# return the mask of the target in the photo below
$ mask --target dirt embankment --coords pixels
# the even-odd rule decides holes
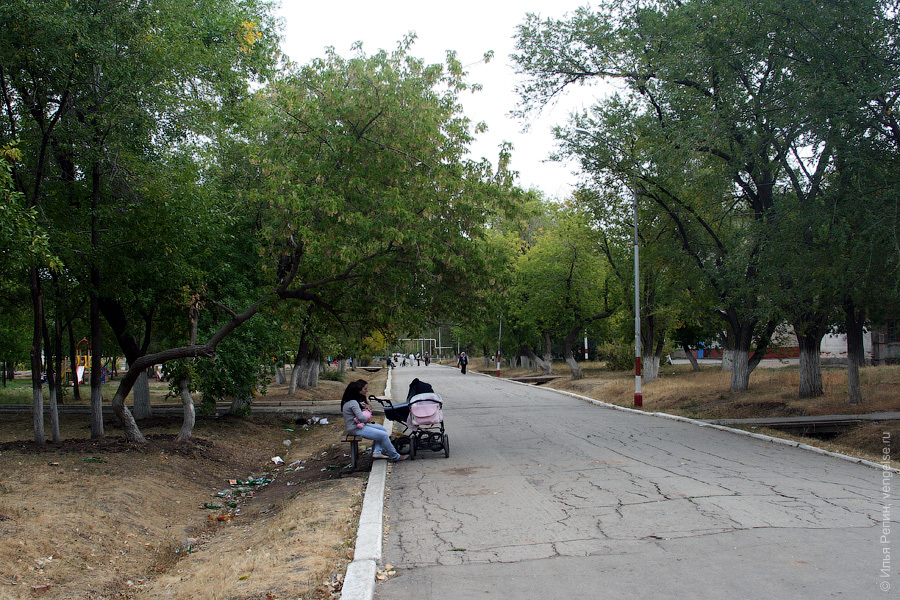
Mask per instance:
[[[358,515],[371,459],[361,458],[358,471],[349,475],[342,469],[350,463],[348,444],[339,443],[344,423],[330,415],[328,424],[303,424],[290,417],[261,415],[244,418],[198,418],[191,442],[179,444],[173,441],[182,423],[179,416],[157,417],[139,424],[149,443],[138,446],[126,443],[113,422],[106,422],[106,438],[91,441],[89,415],[61,415],[62,444],[33,444],[31,415],[4,415],[0,423],[0,599],[180,599],[333,598],[340,589],[340,580],[352,555]],[[344,384],[324,381],[320,389],[297,399],[338,400]],[[276,389],[266,399],[280,398],[284,391]]]

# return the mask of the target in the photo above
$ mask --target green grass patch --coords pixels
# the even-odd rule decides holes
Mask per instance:
[[[0,404],[31,404],[32,400],[32,382],[29,380],[7,380],[6,387],[0,385]],[[50,398],[45,388],[44,393],[45,400]]]

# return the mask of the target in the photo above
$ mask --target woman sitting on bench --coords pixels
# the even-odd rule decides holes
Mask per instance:
[[[368,411],[367,396],[368,389],[366,380],[358,380],[350,383],[345,390],[341,403],[342,414],[345,421],[345,434],[354,435],[373,441],[373,458],[380,459],[389,459],[395,462],[407,459],[407,456],[399,454],[391,443],[389,435],[383,426],[368,422],[372,413],[364,414],[362,410]]]

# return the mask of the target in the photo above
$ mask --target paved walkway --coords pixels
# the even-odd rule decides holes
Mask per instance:
[[[671,416],[605,408],[557,392],[432,366],[394,372],[393,391],[400,396],[414,375],[433,384],[445,401],[445,417],[452,450],[449,460],[439,453],[391,466],[387,512],[390,527],[382,556],[367,564],[393,564],[399,575],[377,584],[373,592],[377,600],[500,598],[803,598],[890,598],[900,572],[884,553],[900,541],[900,522],[891,507],[893,471],[780,443],[774,439]],[[353,595],[352,586],[345,584],[345,598],[365,598]]]

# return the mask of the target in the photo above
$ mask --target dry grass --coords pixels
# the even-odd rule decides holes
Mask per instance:
[[[141,426],[150,443],[141,448],[127,445],[114,425],[108,422],[106,439],[92,443],[88,415],[62,415],[63,444],[39,447],[30,442],[31,415],[4,415],[0,419],[0,593],[0,599],[136,599],[165,598],[220,599],[331,598],[351,555],[368,463],[352,476],[341,476],[340,468],[349,463],[346,445],[337,442],[344,425],[335,417],[329,425],[298,426],[282,417],[256,416],[244,419],[199,418],[191,444],[175,445],[173,439],[180,426],[179,417],[161,417]],[[266,476],[274,480],[231,508],[217,493],[230,488],[229,480]],[[323,381],[317,399],[338,400],[345,383]],[[358,372],[351,375],[371,380],[375,392],[382,389],[387,375]],[[276,466],[270,459],[278,454],[289,464],[302,459],[303,470]],[[284,389],[272,388],[267,399],[280,398]],[[221,508],[203,508],[208,503]]]

